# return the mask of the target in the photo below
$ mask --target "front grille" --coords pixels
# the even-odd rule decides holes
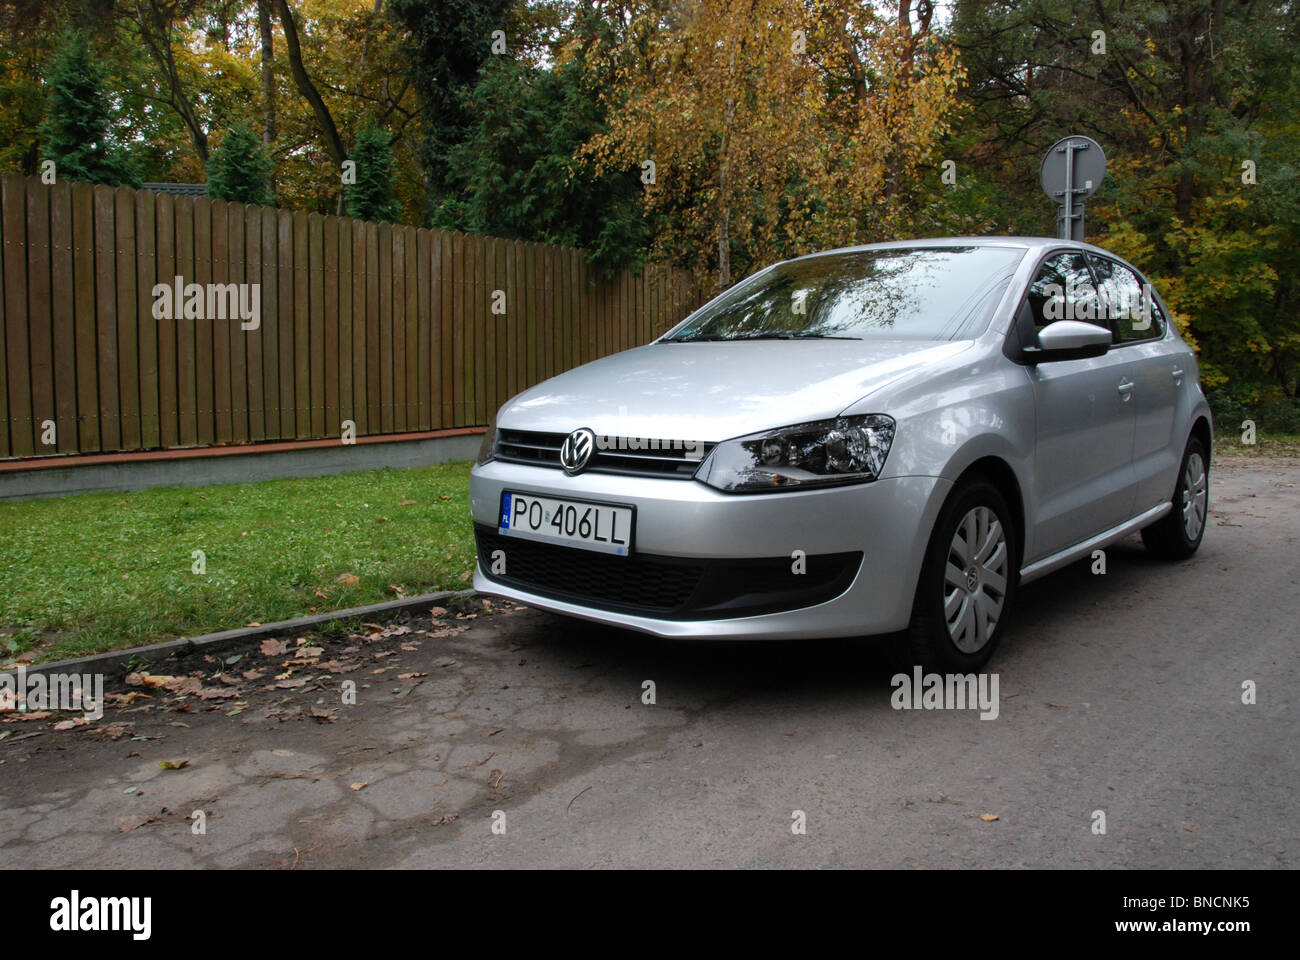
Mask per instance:
[[[480,568],[488,579],[537,594],[594,608],[666,619],[717,619],[755,615],[810,606],[832,599],[847,590],[862,563],[862,552],[809,555],[804,574],[793,575],[790,557],[743,559],[688,559],[637,553],[625,557],[502,535],[493,527],[475,524]],[[493,573],[494,553],[499,550],[506,566],[503,573]]]
[[[692,452],[667,441],[647,441],[598,437],[598,444],[584,472],[590,472],[689,480],[693,478],[700,464],[714,445],[706,444]],[[501,429],[497,433],[493,455],[499,460],[560,469],[560,448],[568,434],[558,433]]]

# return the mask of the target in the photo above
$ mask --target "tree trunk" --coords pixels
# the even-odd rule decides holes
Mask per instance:
[[[327,151],[339,168],[347,158],[346,151],[336,126],[327,106],[309,76],[303,62],[298,34],[293,15],[286,0],[273,0],[285,33],[285,45],[296,87],[310,105],[323,134]]]
[[[264,118],[263,143],[269,147],[276,138],[276,112],[274,79],[272,71],[273,55],[273,36],[270,0],[258,0],[258,18],[261,41],[261,78],[263,97],[263,114]]]

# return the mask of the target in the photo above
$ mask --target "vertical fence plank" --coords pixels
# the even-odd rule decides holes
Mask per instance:
[[[441,371],[440,393],[441,427],[451,427],[455,421],[454,399],[456,395],[455,363],[454,359],[457,340],[454,331],[454,280],[453,235],[440,230],[436,238],[439,251],[439,281],[441,309],[439,318],[440,334],[439,354]]]
[[[173,197],[167,194],[159,194],[155,201],[155,283],[166,285],[172,304],[159,318],[153,319],[157,351],[157,377],[159,445],[164,448],[175,447],[178,443],[177,391],[176,382],[176,332],[178,319],[169,315],[174,308],[174,286],[176,269],[175,212]]]
[[[133,191],[127,188],[114,190],[116,248],[116,276],[119,382],[122,440],[122,450],[141,450],[139,354],[136,277],[134,263],[137,256]]]
[[[36,178],[26,178],[26,265],[29,366],[32,402],[32,427],[34,435],[34,452],[39,455],[50,455],[57,452],[57,429],[50,435],[45,425],[56,421],[53,368],[52,317],[50,259],[50,190]]]
[[[415,228],[405,224],[400,229],[404,235],[405,255],[401,270],[405,286],[404,334],[405,340],[405,367],[402,374],[406,382],[405,399],[405,413],[406,429],[415,431],[419,418],[419,397],[420,387],[418,379],[419,354],[418,278],[416,266],[417,237]]]
[[[212,201],[202,197],[194,199],[194,254],[193,282],[197,285],[202,296],[203,306],[199,317],[191,320],[187,317],[185,326],[192,326],[194,350],[193,356],[196,390],[196,405],[195,410],[198,441],[200,445],[211,445],[217,438],[216,430],[215,357],[211,321],[205,318],[207,285],[224,269],[224,265],[215,263],[217,253],[214,249],[214,224],[224,221],[224,217],[218,217],[214,208],[216,204],[224,205],[224,201]]]
[[[336,437],[341,433],[340,407],[340,331],[339,308],[340,293],[339,274],[339,217],[329,216],[323,221],[323,288],[324,368],[324,429],[320,436]]]
[[[393,413],[391,431],[404,432],[406,428],[406,351],[405,336],[406,314],[406,279],[404,274],[406,245],[405,227],[394,224],[391,228],[391,241],[392,259],[389,272],[391,278],[392,346],[392,367],[389,375],[392,381]]]
[[[263,432],[257,439],[274,439],[280,436],[279,387],[279,273],[277,249],[278,212],[269,206],[260,209],[260,271],[262,323],[258,332],[261,352],[262,382],[261,392]]]
[[[121,450],[122,435],[121,430],[117,348],[115,268],[114,195],[111,187],[98,185],[93,188],[96,280],[96,330],[101,441],[104,449],[110,451]]]
[[[367,223],[355,219],[352,223],[352,266],[353,300],[352,329],[353,343],[353,418],[357,426],[357,434],[365,434],[368,422],[367,357],[367,332],[368,326],[367,303]]]
[[[248,378],[246,348],[248,333],[242,329],[242,303],[248,302],[247,295],[242,288],[247,281],[245,238],[245,204],[232,202],[227,205],[227,283],[234,284],[236,292],[233,311],[227,307],[227,319],[216,319],[214,333],[226,344],[229,360],[229,384],[228,391],[232,442],[247,443],[249,434],[248,421]]]
[[[325,412],[326,399],[325,368],[324,297],[323,258],[324,249],[323,218],[319,213],[310,213],[308,217],[308,323],[310,366],[310,438],[325,436]]]
[[[430,305],[430,360],[429,365],[430,387],[430,429],[436,429],[445,425],[442,410],[443,371],[443,357],[445,350],[445,342],[442,335],[444,282],[442,268],[443,236],[441,231],[430,231],[429,293]]]
[[[450,282],[452,297],[452,332],[453,342],[452,357],[453,389],[451,426],[460,426],[465,424],[465,405],[466,387],[465,362],[464,267],[465,236],[458,233],[451,236],[450,268],[451,272]]]
[[[481,320],[478,325],[483,335],[479,352],[483,359],[484,373],[475,423],[482,424],[486,423],[495,409],[496,397],[496,314],[492,313],[495,284],[495,242],[487,237],[482,245],[480,269],[483,277],[482,287],[479,291]]]
[[[482,346],[484,342],[483,305],[483,242],[480,236],[468,235],[465,244],[464,308],[467,392],[464,417],[460,425],[471,425],[479,422],[484,386]]]
[[[195,253],[197,244],[196,199],[182,196],[174,202],[176,255],[175,271],[182,286],[182,309],[176,312],[173,322],[176,333],[176,362],[178,399],[179,443],[184,447],[198,444],[198,390],[196,364],[196,342],[197,320],[185,317],[183,291],[186,284],[196,280]]]
[[[518,379],[519,353],[522,345],[521,338],[521,307],[520,286],[518,280],[518,256],[519,244],[514,241],[505,241],[506,323],[506,341],[505,346],[506,372],[505,395],[507,399],[519,392]]]
[[[293,213],[293,268],[294,362],[293,371],[295,414],[295,436],[299,439],[310,439],[312,430],[311,407],[310,303],[309,294],[309,238],[308,215],[303,211]]]
[[[379,395],[379,421],[371,427],[375,432],[392,433],[394,426],[394,395],[395,391],[393,357],[392,225],[385,223],[379,225],[376,232],[378,267],[375,272],[378,296],[378,340],[379,360],[377,388]]]
[[[294,214],[288,210],[277,213],[277,297],[279,421],[280,425],[277,436],[285,441],[297,435],[297,420],[294,346],[295,342],[295,298],[296,278],[294,264]]]
[[[380,244],[378,224],[369,222],[365,224],[366,236],[366,399],[368,414],[368,434],[383,433],[382,420],[383,385],[381,381],[381,367],[380,272]]]
[[[5,282],[4,264],[7,251],[9,257],[15,256],[18,248],[15,237],[8,234],[2,208],[3,202],[3,186],[0,184],[0,458],[7,458],[11,456],[8,390],[8,368],[6,347],[6,301],[8,288]]]
[[[7,369],[9,439],[12,455],[19,457],[31,456],[35,453],[32,401],[28,340],[25,187],[22,177],[7,173],[0,184],[5,249],[4,258],[4,286],[6,334],[4,362]]]
[[[339,430],[344,420],[352,420],[355,424],[354,381],[355,349],[353,319],[354,288],[353,279],[353,219],[348,217],[339,219],[338,234],[338,305],[339,381],[337,390],[339,407]]]
[[[263,350],[261,323],[264,315],[263,298],[266,292],[266,285],[263,279],[262,218],[267,211],[262,206],[249,206],[245,207],[244,237],[244,279],[249,285],[249,306],[256,305],[255,316],[247,322],[256,322],[257,326],[247,331],[241,330],[246,370],[245,391],[247,399],[248,440],[257,441],[265,440]],[[257,296],[253,300],[254,289]]]
[[[511,395],[508,388],[509,326],[509,285],[507,275],[509,242],[502,239],[495,239],[491,241],[495,246],[495,275],[494,288],[502,293],[501,308],[505,312],[494,315],[496,330],[496,393],[489,415],[493,417],[500,407]]]
[[[205,290],[204,326],[205,333],[200,336],[200,343],[211,346],[212,415],[215,443],[228,443],[234,440],[231,379],[231,347],[228,333],[229,319],[221,319],[213,308],[216,304],[213,297]],[[229,203],[222,199],[211,200],[211,273],[208,282],[214,285],[225,285],[230,279],[230,266]]]
[[[415,246],[414,250],[417,300],[417,337],[416,358],[417,380],[417,429],[424,431],[431,429],[431,389],[436,379],[431,360],[432,324],[436,314],[432,305],[431,269],[432,235],[426,228],[415,231]]]
[[[154,194],[145,190],[134,191],[133,201],[136,243],[135,277],[137,296],[135,323],[138,340],[140,425],[141,447],[151,451],[160,447],[160,426],[158,376],[157,321],[154,317],[154,286],[160,281],[156,259],[156,202]]]

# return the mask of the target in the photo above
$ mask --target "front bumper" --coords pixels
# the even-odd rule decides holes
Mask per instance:
[[[495,461],[474,467],[470,485],[471,510],[483,549],[473,582],[481,593],[513,599],[533,607],[661,636],[677,638],[813,638],[887,633],[906,627],[929,532],[951,484],[933,477],[899,477],[861,484],[782,494],[729,495],[698,482],[592,473],[570,477],[555,469]],[[504,545],[494,537],[502,490],[634,505],[637,511],[634,558],[584,556],[588,552],[559,547],[558,559],[577,560],[575,582],[558,591],[555,572],[531,584],[524,578],[491,574],[491,548]],[[747,600],[732,600],[737,610],[764,609],[752,615],[728,616],[726,604],[688,604],[647,614],[646,596],[618,596],[609,579],[644,585],[646,579],[623,578],[627,568],[605,568],[609,575],[602,578],[600,564],[626,564],[637,557],[665,570],[674,564],[714,571],[711,582],[732,584],[752,568],[757,584]],[[791,571],[789,592],[772,588],[774,567],[784,559]],[[806,559],[806,581],[793,574],[799,550]],[[754,599],[765,591],[774,602],[756,605]],[[509,544],[528,541],[506,540],[506,568],[509,572]],[[769,609],[787,602],[793,609]]]

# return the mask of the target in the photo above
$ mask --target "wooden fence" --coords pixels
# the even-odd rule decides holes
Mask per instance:
[[[570,367],[650,340],[703,301],[687,274],[654,268],[595,283],[581,250],[88,184],[42,184],[39,178],[5,174],[0,185],[0,458],[125,451],[340,436],[345,421],[353,421],[358,436],[484,424],[510,395]],[[182,284],[257,284],[261,312],[255,329],[243,329],[239,317],[171,319],[154,286]]]

